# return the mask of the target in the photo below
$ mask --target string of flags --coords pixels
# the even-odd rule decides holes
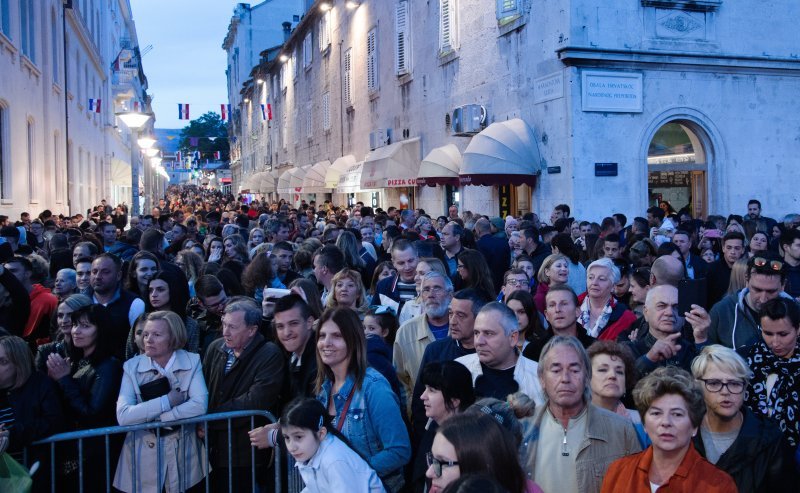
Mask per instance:
[[[178,120],[190,120],[190,105],[187,103],[178,103]],[[267,103],[268,104],[260,104],[260,112],[261,110],[262,121],[271,121],[273,118],[271,104]],[[219,113],[222,121],[230,121],[231,116],[232,116],[230,104],[220,104],[220,109]]]

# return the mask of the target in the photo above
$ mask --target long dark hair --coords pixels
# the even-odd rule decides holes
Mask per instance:
[[[275,275],[273,270],[272,261],[269,257],[269,253],[265,252],[261,252],[256,255],[245,268],[242,277],[242,285],[247,296],[254,297],[256,290],[262,289],[274,279]]]
[[[318,345],[323,326],[326,322],[331,321],[336,324],[340,331],[347,348],[349,363],[347,372],[355,378],[355,389],[360,389],[368,366],[367,360],[366,341],[364,330],[357,312],[349,308],[343,307],[338,307],[324,311],[318,323],[318,328],[316,332],[316,341]],[[317,361],[316,393],[319,393],[325,380],[335,381],[332,370],[321,360],[318,349],[316,353]]]
[[[577,247],[572,239],[570,234],[566,233],[558,233],[551,241],[552,246],[558,249],[558,253],[562,254],[568,258],[572,264],[577,265],[580,260],[581,251]]]
[[[485,259],[479,251],[470,249],[463,249],[457,256],[457,261],[462,263],[468,272],[470,277],[460,286],[460,289],[467,288],[472,288],[484,293],[490,298],[494,298],[496,294],[491,272]]]
[[[177,314],[184,321],[186,317],[186,307],[190,297],[187,281],[171,271],[160,271],[152,278],[148,284],[148,293],[144,294],[146,308],[146,312],[150,313],[157,310],[150,304],[149,295],[150,284],[155,280],[162,280],[167,284],[169,291],[169,310]]]
[[[95,350],[87,358],[91,365],[95,365],[114,355],[113,341],[111,335],[115,328],[110,325],[111,317],[110,310],[104,306],[99,304],[94,304],[78,309],[71,314],[73,325],[77,324],[81,319],[85,319],[96,328]],[[75,347],[74,343],[68,347],[70,359],[76,362],[84,358],[83,349]]]
[[[512,300],[516,300],[520,302],[528,317],[528,326],[524,328],[520,327],[520,333],[525,332],[525,340],[530,341],[545,339],[547,335],[532,296],[530,292],[520,290],[516,290],[509,295],[505,301],[506,306]]]
[[[146,251],[138,251],[133,257],[128,268],[127,275],[125,279],[125,288],[130,291],[142,297],[147,297],[148,293],[140,293],[136,273],[139,261],[144,260],[150,260],[154,262],[156,266],[156,268],[160,270],[160,261],[153,253]]]
[[[498,481],[511,493],[524,493],[526,485],[526,476],[520,464],[513,438],[495,419],[487,415],[465,414],[456,415],[448,419],[437,432],[444,436],[454,447],[462,476],[470,474],[481,473],[489,475]]]

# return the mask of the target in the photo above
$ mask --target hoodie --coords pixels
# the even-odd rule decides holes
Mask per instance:
[[[711,322],[708,334],[708,344],[720,344],[735,349],[745,346],[749,346],[761,340],[761,332],[760,321],[754,318],[751,311],[745,304],[744,300],[749,291],[748,287],[737,292],[726,296],[712,307],[710,312]],[[779,296],[791,299],[790,295],[782,291]]]
[[[50,318],[56,309],[58,302],[57,298],[46,288],[40,284],[34,284],[30,293],[30,314],[25,327],[23,337],[30,341],[36,341],[49,342],[49,330]]]

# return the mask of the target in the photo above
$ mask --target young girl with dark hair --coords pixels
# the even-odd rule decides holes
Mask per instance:
[[[377,474],[370,466],[349,444],[346,438],[336,429],[322,403],[314,399],[308,398],[291,402],[281,418],[281,432],[288,451],[296,461],[296,466],[308,491],[342,491],[370,493],[386,492]]]

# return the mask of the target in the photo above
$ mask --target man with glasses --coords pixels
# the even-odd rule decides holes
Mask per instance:
[[[766,253],[749,259],[747,266],[745,288],[735,293],[730,294],[714,305],[710,311],[711,323],[708,334],[708,344],[720,344],[735,349],[751,345],[761,340],[761,330],[758,312],[766,302],[779,296],[791,298],[783,289],[786,281],[787,271],[786,263],[774,254]]]
[[[190,303],[189,316],[197,320],[200,334],[200,354],[202,358],[210,344],[222,335],[222,323],[221,318],[224,312],[228,297],[222,284],[217,278],[211,275],[204,275],[194,284],[197,297],[197,303]]]
[[[405,389],[406,405],[410,414],[411,399],[413,387],[417,379],[423,354],[427,346],[434,341],[443,340],[448,336],[449,326],[449,309],[453,291],[453,286],[451,281],[443,275],[435,271],[431,271],[423,278],[421,286],[421,296],[423,303],[423,314],[419,315],[404,323],[398,330],[393,347],[393,363],[397,372],[398,378]]]
[[[505,303],[506,299],[513,293],[517,291],[523,291],[530,292],[530,278],[524,269],[515,267],[506,271],[503,278],[503,283],[499,294],[496,300]]]

